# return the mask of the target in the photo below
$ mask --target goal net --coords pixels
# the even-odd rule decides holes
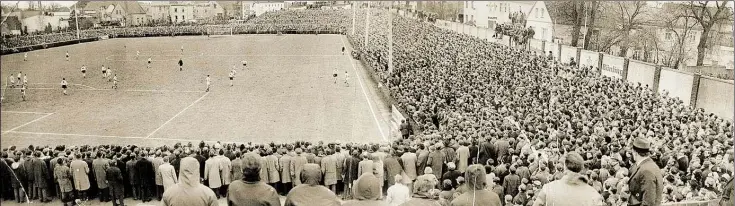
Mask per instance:
[[[233,32],[232,27],[211,27],[207,29],[207,34],[210,35],[219,35],[217,36],[226,35],[233,35]]]

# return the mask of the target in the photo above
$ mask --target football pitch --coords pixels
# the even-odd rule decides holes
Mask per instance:
[[[2,56],[1,80],[3,100],[1,106],[2,147],[13,145],[24,147],[30,145],[94,145],[105,144],[155,146],[204,141],[212,142],[257,143],[306,141],[375,142],[389,140],[390,107],[377,93],[376,84],[359,61],[350,59],[351,48],[345,36],[337,35],[240,35],[236,36],[212,36],[129,38],[111,39],[29,52],[25,62],[23,53]],[[28,76],[27,100],[22,102],[20,89],[7,87],[11,73],[16,78],[19,71]],[[118,89],[112,89],[113,83],[102,76],[102,65],[110,68],[118,79]],[[64,77],[69,83],[68,95],[63,95],[60,84]],[[234,66],[237,72],[231,87],[228,75]],[[210,91],[206,92],[206,75],[211,77]],[[86,79],[81,72],[82,64],[87,66]],[[178,60],[183,60],[183,71],[179,71]],[[345,71],[349,74],[348,87],[345,83]],[[148,57],[152,59],[151,68],[147,68]],[[339,72],[335,85],[334,68]],[[343,45],[348,49],[344,54],[340,53]],[[70,56],[69,62],[64,58],[67,51]],[[241,64],[243,60],[247,61],[246,68]]]

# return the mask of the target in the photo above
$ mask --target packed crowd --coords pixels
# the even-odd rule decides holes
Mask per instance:
[[[578,151],[592,167],[585,174],[613,206],[624,197],[631,164],[630,143],[634,138],[643,136],[653,141],[652,158],[664,172],[666,202],[713,199],[719,195],[724,185],[732,176],[732,123],[710,113],[684,106],[683,102],[655,92],[639,85],[631,85],[621,80],[604,77],[590,69],[571,68],[524,50],[513,49],[401,17],[394,17],[393,25],[394,39],[394,73],[384,79],[402,108],[406,108],[425,133],[420,139],[431,142],[450,141],[467,141],[493,145],[503,139],[509,139],[512,150],[507,160],[488,164],[503,168],[532,164],[533,150],[549,157],[546,169],[556,164],[564,151]],[[385,54],[383,43],[379,42],[364,50],[369,54]],[[556,171],[533,171],[525,186],[544,174]],[[389,29],[383,24],[372,24],[371,31]],[[373,65],[383,64],[379,58],[366,58]],[[361,33],[352,37],[356,43],[365,35]],[[373,32],[371,39],[381,39],[381,33]],[[483,159],[478,163],[487,164]]]
[[[491,43],[478,38],[445,30],[423,22],[398,16],[392,18],[394,72],[387,72],[388,14],[370,16],[369,41],[364,45],[365,28],[357,27],[355,35],[347,35],[360,56],[380,73],[381,81],[413,120],[422,132],[388,144],[358,144],[297,142],[290,144],[179,144],[154,148],[127,146],[36,147],[3,149],[0,176],[5,183],[1,186],[3,198],[22,201],[24,188],[32,199],[46,200],[51,195],[68,202],[72,198],[88,199],[97,197],[105,201],[127,197],[145,200],[159,198],[167,205],[183,201],[213,201],[222,196],[234,205],[255,201],[273,201],[275,194],[286,195],[286,205],[338,205],[340,196],[344,205],[615,205],[721,199],[724,205],[733,205],[733,146],[731,121],[685,106],[682,101],[657,93],[646,87],[599,75],[594,68],[580,68],[559,64],[555,58]],[[558,192],[571,188],[580,189],[579,193]],[[405,123],[401,125],[402,133],[407,133]],[[357,14],[359,23],[367,20]]]

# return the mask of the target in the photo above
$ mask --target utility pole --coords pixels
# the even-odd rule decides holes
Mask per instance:
[[[77,9],[77,3],[74,4],[74,9],[76,29],[77,39],[80,39],[79,20],[78,17],[78,13],[79,11]]]
[[[586,2],[583,1],[582,3],[583,5],[583,12],[585,13],[584,22],[585,34],[588,32],[585,32],[591,28],[589,28],[587,26],[587,9]],[[585,40],[590,37],[584,36],[584,38],[582,42],[582,48],[585,48]]]
[[[367,48],[367,46],[369,38],[368,36],[369,32],[369,26],[370,22],[369,21],[370,7],[370,3],[368,0],[367,4],[366,13],[365,34],[365,38],[364,47]]]
[[[356,10],[357,10],[355,2],[351,2],[352,6],[352,32],[351,32],[353,36],[355,34],[356,18]]]
[[[388,41],[389,46],[388,65],[388,73],[391,74],[393,73],[393,27],[392,16],[393,16],[392,12],[388,12],[389,18],[388,17],[389,31],[388,37],[389,43]]]

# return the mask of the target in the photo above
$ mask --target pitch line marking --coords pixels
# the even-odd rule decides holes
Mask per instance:
[[[30,124],[45,118],[55,113],[49,113],[41,117],[35,119],[31,121],[16,127],[6,131],[1,134],[7,134],[5,133],[11,132],[15,130],[23,127]]]
[[[233,56],[238,57],[242,56],[243,57],[333,57],[344,56],[342,55],[257,55],[237,54],[213,54],[211,55],[202,55],[205,57],[210,57],[208,56],[215,57],[221,56],[226,57]]]
[[[69,90],[84,91],[112,91],[133,92],[151,92],[155,93],[158,92],[163,93],[167,92],[176,93],[204,93],[204,91],[200,91],[182,90],[125,90],[105,89],[71,89]],[[61,90],[61,88],[57,88],[53,87],[55,88],[26,88],[29,90]],[[19,90],[22,88],[8,88],[10,89],[15,90]]]
[[[31,85],[58,85],[55,83],[31,83]],[[74,85],[86,87],[95,90],[93,89],[98,89],[90,86],[89,86],[81,84],[77,84],[71,83],[68,85]]]
[[[201,141],[214,143],[218,141],[209,140],[186,139],[172,138],[153,138],[155,137],[148,138],[140,136],[125,136],[103,135],[77,134],[60,133],[38,132],[34,132],[12,131],[3,131],[3,133],[27,134],[34,135],[39,135],[62,136],[67,136],[90,137],[110,138],[127,139],[146,139],[155,140],[168,141],[191,142],[199,142]],[[243,144],[246,142],[233,142],[219,141],[221,143],[238,143]]]
[[[27,114],[40,114],[44,115],[53,114],[51,113],[46,113],[38,112],[34,112],[18,111],[0,111],[0,113],[10,113]]]
[[[343,56],[347,57],[350,62],[352,67],[355,72],[357,78],[363,93],[365,97],[368,104],[370,110],[381,135],[384,141],[388,141],[388,140],[385,135],[374,110],[372,106],[372,104],[363,85],[360,75],[356,68],[353,60],[347,55]],[[340,36],[340,39],[343,46],[346,47],[345,43],[344,42],[343,37]]]
[[[147,134],[146,138],[149,138],[159,130],[169,123],[171,121],[180,115],[189,108],[201,100],[209,94],[209,92],[206,92],[206,93],[186,107],[178,113],[171,118],[156,129],[148,135]]]

